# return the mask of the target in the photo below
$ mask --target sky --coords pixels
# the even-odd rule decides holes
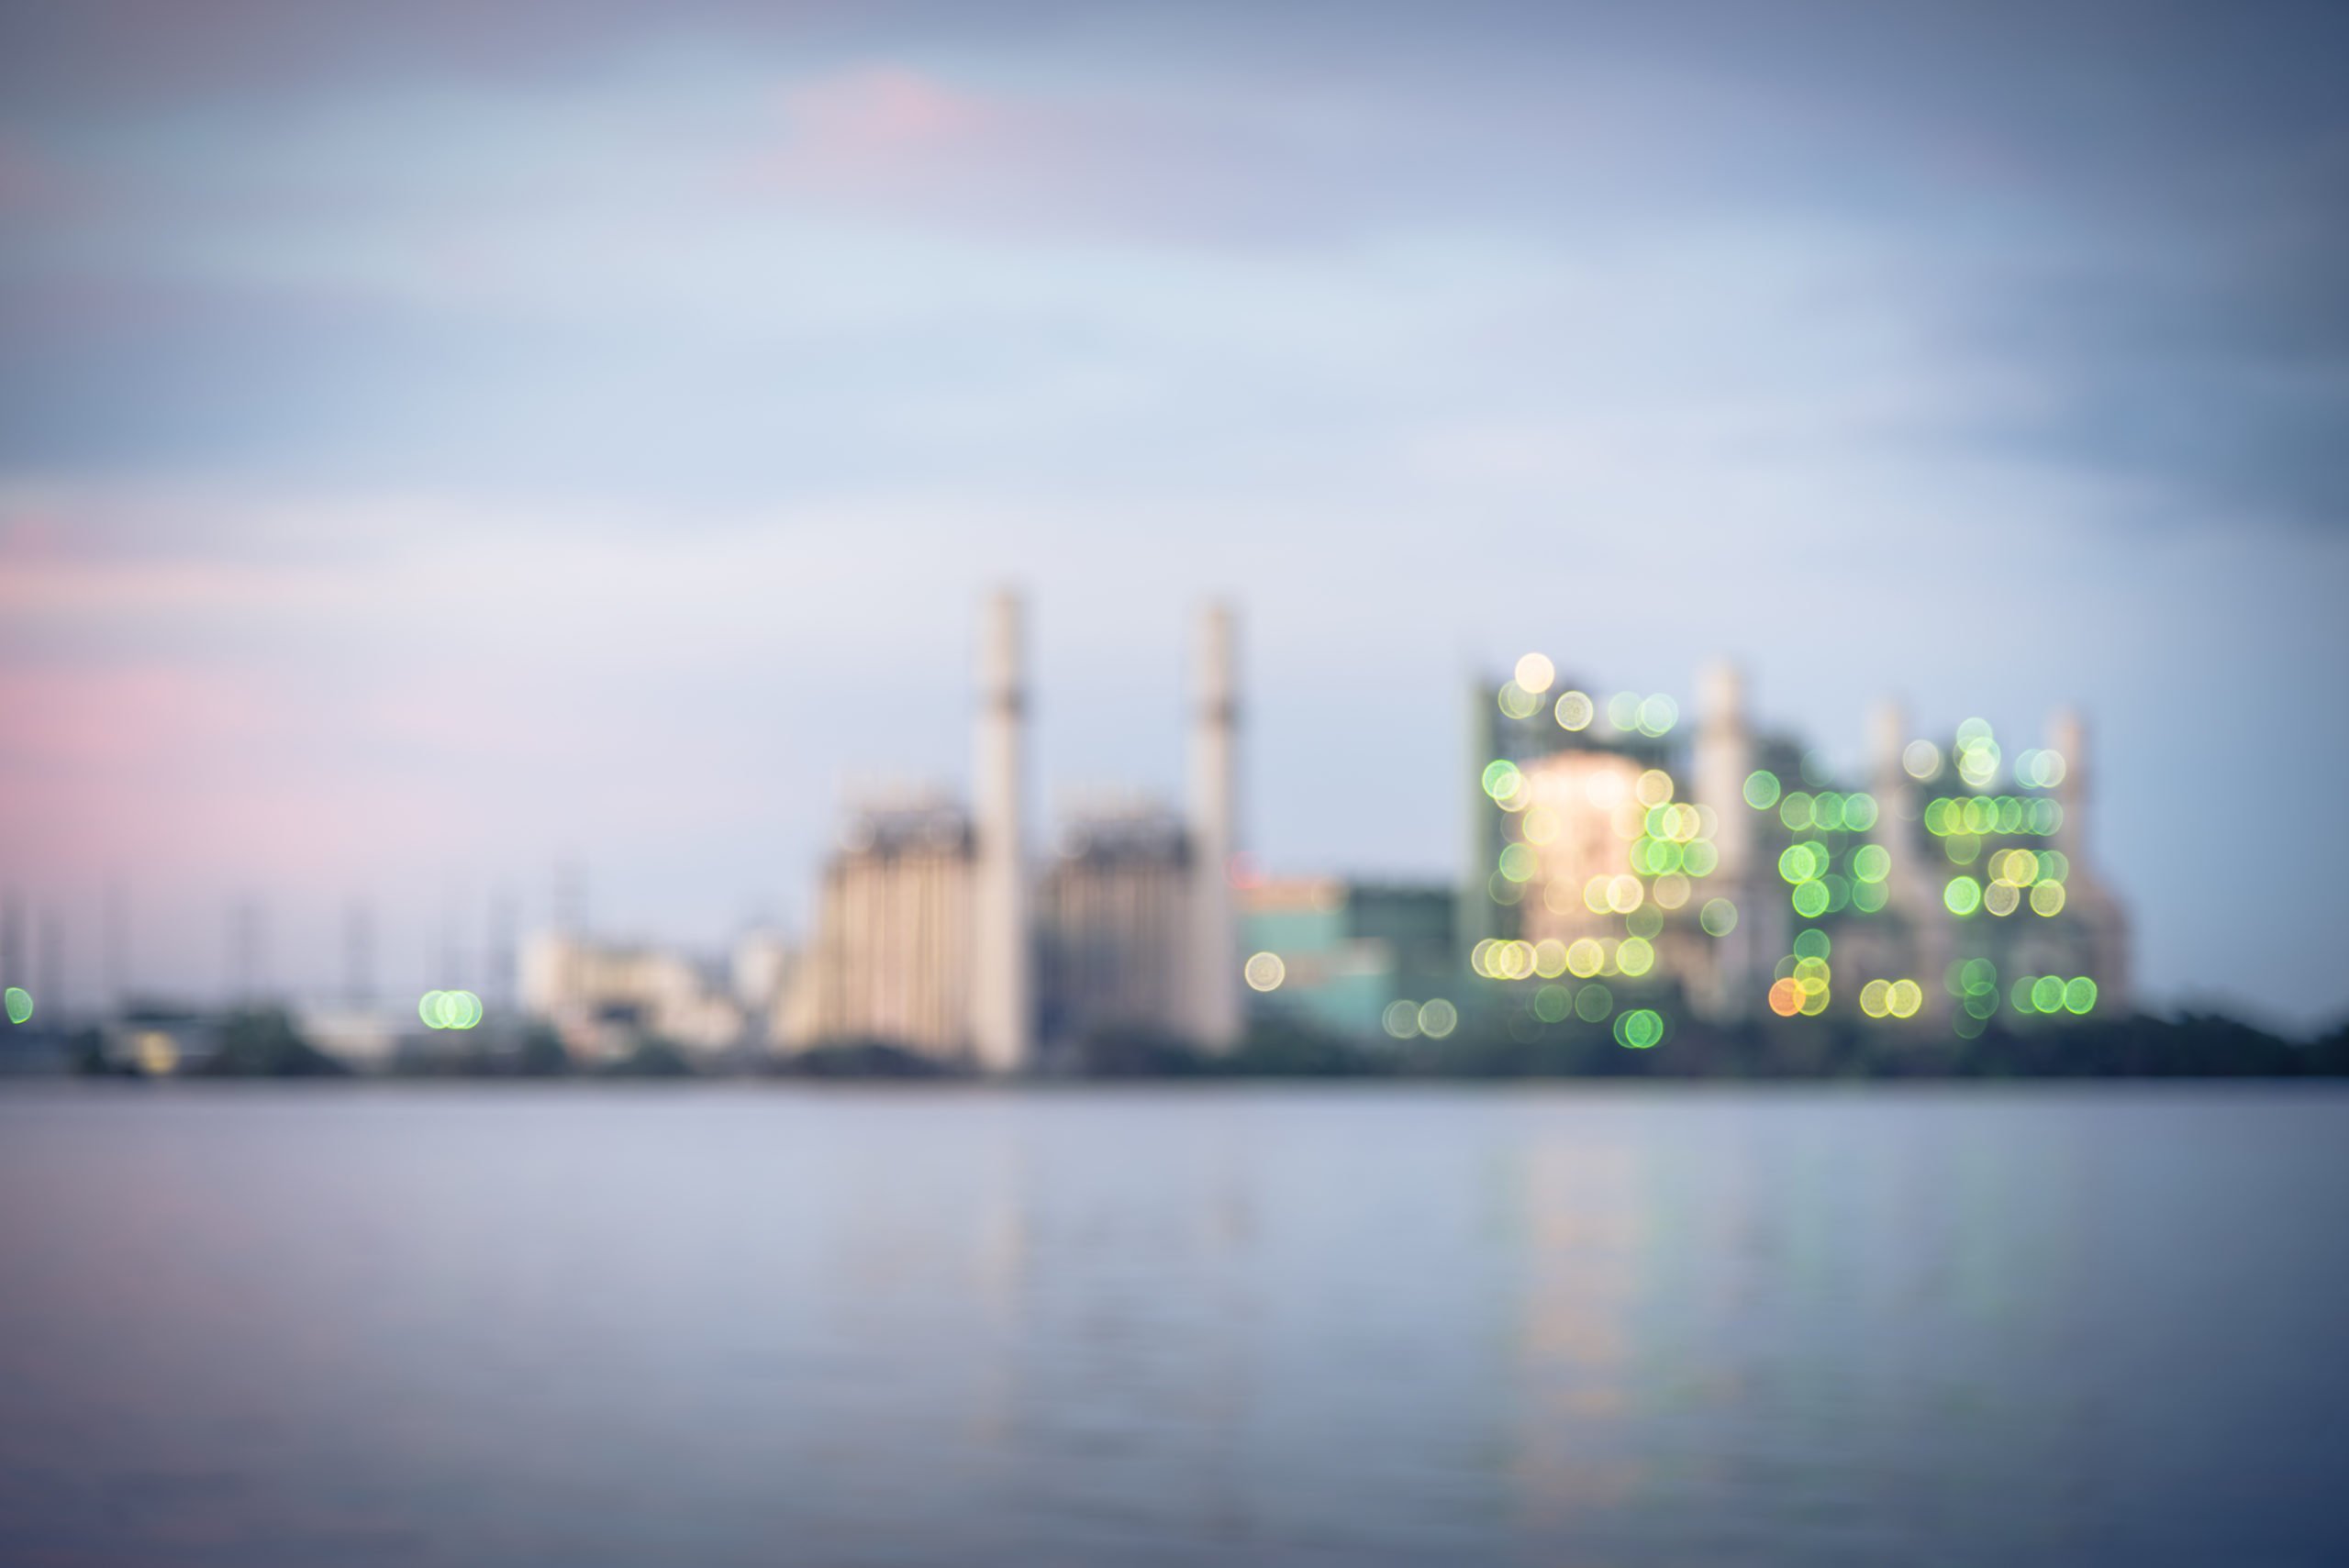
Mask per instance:
[[[716,948],[750,918],[801,923],[847,787],[968,776],[971,643],[981,594],[1017,584],[1031,610],[1039,805],[1110,785],[1179,793],[1186,628],[1201,602],[1228,598],[1244,624],[1246,840],[1269,870],[1453,878],[1464,851],[1467,686],[1532,649],[1598,688],[1692,695],[1706,660],[1738,660],[1758,716],[1856,765],[1872,702],[1893,696],[1929,735],[1978,714],[2019,751],[2067,703],[2089,721],[2093,853],[2132,909],[2143,998],[2307,1026],[2349,1011],[2337,891],[2349,869],[2343,706],[2349,554],[2349,19],[2328,6],[1733,5],[827,5],[97,0],[0,9],[0,881],[62,932],[68,995],[96,995],[101,904],[120,888],[138,984],[201,997],[228,980],[228,908],[262,909],[266,979],[317,989],[339,974],[342,910],[373,908],[384,984],[443,984],[499,895],[544,921],[558,864],[576,863],[598,929]]]

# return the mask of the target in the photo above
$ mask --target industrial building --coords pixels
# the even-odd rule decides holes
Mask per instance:
[[[1258,880],[1238,888],[1242,941],[1251,955],[1242,969],[1258,1013],[1334,1037],[1366,1042],[1452,1032],[1465,977],[1455,934],[1455,897],[1451,888],[1311,877]]]
[[[1032,1071],[1103,1031],[1141,1030],[1218,1051],[1236,1044],[1241,1029],[1241,966],[1228,874],[1236,849],[1238,704],[1233,617],[1219,606],[1200,617],[1189,729],[1190,790],[1187,817],[1138,798],[1075,812],[1059,831],[1055,851],[1040,866],[1028,851],[1028,699],[1021,604],[1011,594],[989,598],[981,625],[973,807],[968,816],[943,795],[918,804],[858,802],[839,849],[823,869],[811,935],[784,984],[774,1014],[775,1040],[786,1051],[849,1041],[886,1043],[992,1074]]]
[[[1847,1014],[1977,1035],[1998,1015],[2080,1014],[2123,998],[2128,984],[2126,921],[2087,855],[2083,836],[2090,771],[2083,725],[2069,713],[2055,717],[2043,745],[2007,754],[1988,724],[1972,718],[1945,739],[1915,736],[1895,705],[1876,713],[1867,776],[1842,781],[1790,735],[1756,729],[1746,714],[1740,673],[1725,664],[1708,670],[1693,728],[1670,697],[1620,692],[1600,700],[1532,653],[1505,683],[1478,683],[1474,702],[1469,874],[1460,892],[1462,938],[1479,988],[1479,1020],[1518,1031],[1611,1020],[1641,1009],[1659,1023],[1678,1012],[1717,1021]]]

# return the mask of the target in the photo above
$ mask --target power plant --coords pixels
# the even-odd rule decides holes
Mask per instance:
[[[1453,886],[1254,874],[1241,856],[1240,664],[1236,617],[1220,604],[1197,614],[1183,708],[1187,790],[1179,806],[1129,790],[1060,795],[1047,830],[1034,833],[1028,627],[1019,596],[997,591],[979,606],[969,790],[871,788],[851,795],[837,844],[819,867],[804,935],[748,931],[725,962],[589,934],[577,867],[566,869],[552,923],[510,962],[511,906],[495,904],[482,981],[486,1001],[373,1006],[374,927],[363,906],[351,912],[340,1006],[305,1009],[302,1028],[344,1062],[371,1067],[479,1048],[468,1031],[518,1040],[507,976],[518,973],[518,1014],[552,1029],[572,1062],[618,1064],[654,1046],[713,1067],[743,1067],[837,1048],[885,1047],[951,1070],[996,1076],[1078,1070],[1161,1049],[1226,1054],[1259,1029],[1376,1046],[1465,1033],[1535,1045],[1595,1038],[1650,1050],[1683,1023],[1738,1030],[1857,1016],[1906,1033],[1980,1034],[2126,1004],[2128,924],[2083,840],[2091,772],[2084,725],[2068,711],[2012,756],[1978,717],[1941,737],[1916,734],[1897,703],[1872,714],[1865,763],[1845,778],[1795,735],[1754,722],[1740,670],[1719,662],[1703,672],[1692,721],[1671,696],[1577,684],[1538,651],[1469,688],[1466,875]],[[114,1031],[110,1059],[200,1061],[211,1037],[158,1015]],[[248,897],[231,908],[229,958],[238,997],[251,1005],[266,984],[261,906]],[[34,970],[25,911],[0,899],[0,972]],[[465,984],[452,924],[443,929],[440,984]]]
[[[1016,594],[998,591],[984,602],[977,645],[974,764],[969,810],[943,793],[895,791],[853,801],[837,850],[823,865],[807,942],[734,996],[751,1029],[785,1052],[850,1043],[882,1043],[990,1075],[1021,1073],[1066,1061],[1089,1040],[1126,1032],[1219,1052],[1237,1044],[1244,1029],[1230,873],[1239,840],[1235,619],[1226,606],[1209,606],[1199,616],[1188,738],[1190,794],[1186,816],[1139,797],[1073,811],[1043,864],[1030,851],[1029,698],[1023,607]],[[533,943],[523,971],[525,1005],[561,1026],[575,1050],[602,1055],[635,1028],[712,1047],[743,1032],[653,954],[619,955],[569,931]]]

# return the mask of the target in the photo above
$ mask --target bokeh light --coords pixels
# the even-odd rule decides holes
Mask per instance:
[[[1248,959],[1243,967],[1243,977],[1247,984],[1259,993],[1268,993],[1278,989],[1285,980],[1286,972],[1285,961],[1276,954],[1269,951],[1258,951]]]
[[[1567,690],[1558,698],[1554,709],[1555,721],[1564,729],[1578,732],[1586,728],[1596,716],[1596,706],[1588,695],[1578,690]]]
[[[482,1022],[485,1010],[479,996],[468,990],[429,990],[419,999],[418,1017],[428,1029],[459,1030],[471,1029]]]
[[[1497,701],[1502,712],[1511,718],[1523,719],[1531,717],[1544,705],[1538,695],[1528,691],[1513,679],[1502,685],[1497,695]]]
[[[1620,1044],[1629,1049],[1644,1050],[1652,1048],[1661,1041],[1665,1031],[1663,1017],[1653,1009],[1639,1008],[1625,1012],[1617,1018],[1614,1028],[1615,1037]]]
[[[13,1025],[22,1025],[29,1021],[34,1012],[34,998],[26,988],[10,984],[0,996],[0,1004],[4,1004],[8,1021]]]
[[[1514,668],[1515,684],[1525,693],[1536,695],[1546,693],[1553,683],[1555,675],[1554,664],[1548,657],[1537,651],[1526,653],[1518,660]]]

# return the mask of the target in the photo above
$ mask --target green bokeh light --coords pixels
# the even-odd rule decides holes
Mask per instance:
[[[1618,1042],[1628,1049],[1642,1050],[1651,1049],[1662,1040],[1664,1030],[1664,1021],[1660,1014],[1652,1009],[1641,1008],[1626,1012],[1616,1019],[1614,1033]]]

